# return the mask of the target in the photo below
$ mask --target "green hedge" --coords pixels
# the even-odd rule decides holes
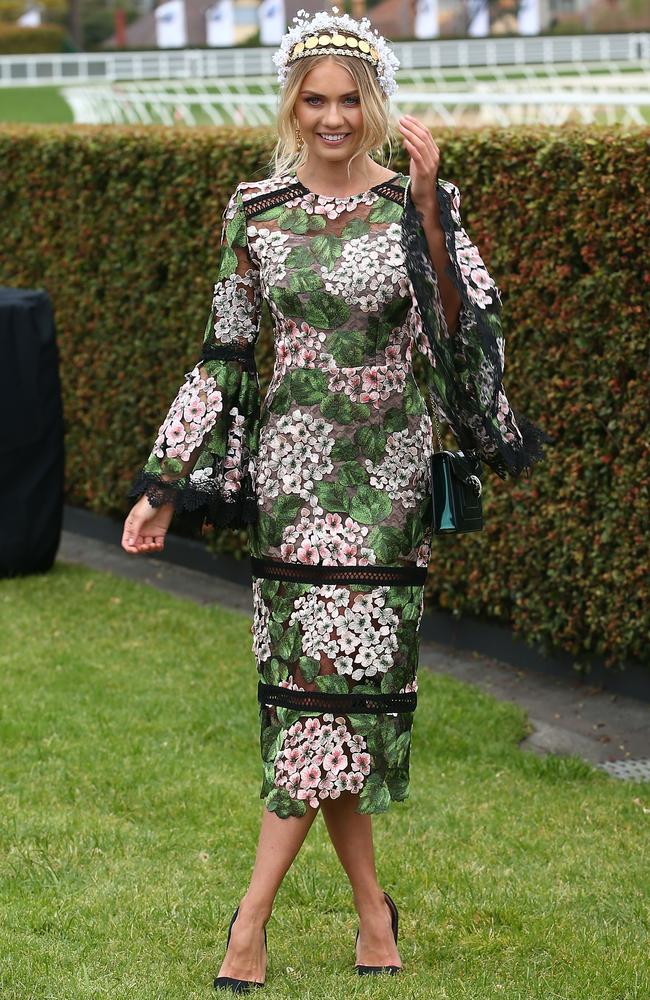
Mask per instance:
[[[8,55],[23,54],[60,53],[65,49],[66,30],[57,24],[44,24],[33,27],[25,27],[18,25],[12,25],[0,24],[0,54]]]
[[[511,402],[544,427],[558,441],[528,480],[505,481],[489,474],[485,491],[485,529],[476,535],[435,539],[426,602],[463,614],[506,623],[527,640],[574,653],[576,665],[596,653],[613,669],[629,658],[647,664],[648,438],[647,298],[648,294],[647,157],[650,129],[574,128],[441,129],[435,133],[443,157],[440,175],[460,185],[464,222],[503,292],[507,390]],[[7,126],[0,128],[2,284],[47,288],[55,306],[65,399],[68,502],[122,517],[129,508],[123,496],[134,472],[142,465],[174,394],[197,357],[211,300],[223,207],[239,180],[263,177],[274,138],[268,130],[248,129],[65,126]],[[257,352],[263,391],[268,383],[274,354],[267,310]],[[246,534],[226,533],[208,542],[214,549],[237,551],[246,548]],[[408,161],[402,153],[391,166],[408,172]]]

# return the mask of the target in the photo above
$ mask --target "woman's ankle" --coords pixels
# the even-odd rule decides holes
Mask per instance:
[[[252,924],[257,924],[264,927],[272,915],[273,900],[256,897],[247,892],[240,900],[239,911],[243,918]]]
[[[370,890],[366,890],[363,894],[354,896],[355,907],[360,919],[375,917],[387,910],[387,906],[383,891],[379,885],[374,889]]]

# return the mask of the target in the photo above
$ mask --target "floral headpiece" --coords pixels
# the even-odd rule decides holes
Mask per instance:
[[[293,19],[295,26],[290,28],[282,38],[279,48],[272,57],[278,71],[277,75],[280,88],[284,86],[290,64],[309,55],[336,54],[361,58],[371,63],[375,69],[379,84],[384,94],[389,98],[397,89],[394,72],[401,65],[384,38],[372,26],[367,17],[356,20],[346,13],[340,15],[335,5],[330,12],[321,10],[308,19],[305,9],[299,10]]]

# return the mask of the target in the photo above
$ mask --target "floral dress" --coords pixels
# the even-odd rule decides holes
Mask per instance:
[[[416,222],[404,235],[404,212],[416,218],[408,193],[409,177],[400,173],[362,193],[341,198],[312,193],[292,173],[238,185],[224,210],[220,264],[200,358],[186,377],[159,431],[150,458],[131,486],[130,497],[146,492],[152,504],[168,503],[220,527],[248,525],[254,606],[252,650],[257,664],[262,778],[260,797],[280,817],[296,816],[345,791],[357,795],[359,813],[379,813],[409,795],[409,763],[417,688],[418,649],[424,586],[431,549],[431,418],[412,370],[415,349],[429,359],[433,402],[440,416],[501,475],[516,474],[539,455],[503,464],[513,443],[530,444],[531,423],[522,435],[504,396],[494,394],[492,412],[479,428],[470,418],[486,400],[485,387],[464,399],[468,350],[479,314],[499,305],[498,291],[475,248],[460,237],[456,186],[439,180],[453,272],[464,295],[458,341],[451,354],[436,278]],[[263,300],[268,304],[274,328],[274,370],[261,406],[254,354]],[[496,331],[492,359],[479,357],[482,377],[504,357]],[[448,365],[456,374],[440,380]]]

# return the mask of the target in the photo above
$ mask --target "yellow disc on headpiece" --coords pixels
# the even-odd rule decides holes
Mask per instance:
[[[332,40],[330,35],[324,34],[319,36],[318,41],[319,46],[325,46],[330,44]]]
[[[347,46],[351,48],[356,48],[358,44],[358,42],[356,38],[352,36],[347,36],[346,41]]]
[[[343,46],[347,43],[344,35],[337,33],[332,36],[332,43],[336,46]]]
[[[370,45],[366,40],[362,39],[358,43],[358,47],[362,52],[367,53],[370,51]]]
[[[377,50],[373,47],[370,47],[370,54],[373,59],[378,60],[379,55]]]
[[[318,45],[318,40],[319,42],[318,36],[309,36],[305,41],[305,48],[311,49]]]
[[[305,44],[303,41],[299,41],[294,47],[292,54],[292,56],[299,56],[305,48]]]

